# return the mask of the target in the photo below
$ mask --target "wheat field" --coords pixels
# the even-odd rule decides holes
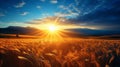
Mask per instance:
[[[120,67],[120,40],[109,40],[91,39],[65,39],[62,41],[50,41],[39,39],[0,39],[0,67]]]

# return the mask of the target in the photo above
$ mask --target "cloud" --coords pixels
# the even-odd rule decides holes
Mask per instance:
[[[19,8],[23,7],[26,3],[24,1],[22,2],[21,2],[14,6],[14,7]]]
[[[27,22],[27,24],[38,25],[44,22],[46,22],[42,19],[34,19],[34,20]]]
[[[78,13],[82,12],[78,9],[78,8],[73,5],[72,6],[73,10],[77,12]]]
[[[29,24],[36,25],[48,23],[52,21],[54,21],[59,18],[59,21],[57,21],[61,23],[66,21],[68,19],[56,16],[49,16],[48,18],[48,16],[44,18],[35,19],[29,22],[26,22]]]
[[[20,15],[24,16],[30,13],[28,12],[24,12],[20,14]]]
[[[59,5],[59,9],[60,8],[65,11],[62,13],[58,13],[54,14],[62,17],[66,17],[69,16],[74,17],[79,16],[80,12],[80,10],[75,6],[71,3],[72,4],[67,5],[69,6]]]
[[[78,16],[80,14],[72,12],[70,13],[62,13],[58,12],[54,14],[56,15],[54,16],[65,17],[69,17],[70,15],[70,17],[74,16]]]
[[[77,6],[78,5],[80,4],[80,0],[74,0]]]
[[[6,22],[0,21],[0,25],[2,25],[0,27],[3,28],[10,26],[18,26],[27,27],[29,25],[27,23],[23,22],[16,21],[12,21]]]
[[[54,4],[58,3],[58,1],[56,0],[51,0],[50,2]]]
[[[64,5],[59,5],[59,9],[60,8],[64,9]]]
[[[4,13],[0,13],[0,17],[5,16],[5,14]]]
[[[115,30],[120,29],[120,22],[119,24],[120,20],[120,12],[119,14],[120,10],[120,7],[119,9],[120,3],[119,5],[120,1],[118,0],[113,0],[115,1],[112,0],[108,1],[101,1],[101,3],[97,2],[99,3],[97,5],[96,3],[91,5],[91,3],[87,4],[88,5],[84,4],[84,8],[81,9],[85,11],[82,11],[83,15],[78,14],[80,15],[76,18],[73,18],[69,19],[70,21],[78,23],[85,23],[90,26],[96,26],[100,27],[104,29],[114,29]],[[85,8],[88,10],[83,9]]]
[[[41,9],[41,6],[37,5],[39,6],[36,6],[36,8]]]

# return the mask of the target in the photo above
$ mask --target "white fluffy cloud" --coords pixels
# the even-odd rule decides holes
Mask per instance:
[[[74,16],[78,16],[79,14],[74,12],[68,13],[58,13],[60,12],[54,14],[56,15],[54,16],[65,17],[72,16],[70,17]]]
[[[38,6],[35,7],[39,9],[42,7],[38,5]]]
[[[54,4],[58,3],[58,1],[56,0],[51,0],[50,2]]]
[[[26,3],[25,2],[21,2],[16,5],[13,7],[19,8],[23,7]]]
[[[24,16],[30,13],[28,12],[24,12],[20,14],[20,15]]]
[[[73,17],[77,17],[81,12],[80,11],[77,7],[72,4],[67,5],[69,6],[60,5],[57,7],[63,10],[64,11],[66,12],[62,13],[58,13],[60,12],[54,14],[62,17],[70,16]]]

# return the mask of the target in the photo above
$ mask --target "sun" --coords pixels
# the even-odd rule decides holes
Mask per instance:
[[[49,31],[51,32],[55,32],[57,30],[57,26],[53,25],[55,24],[50,24],[48,28]]]
[[[61,33],[62,29],[60,26],[61,25],[55,24],[45,24],[40,27],[44,29],[40,29],[42,30],[42,33],[41,38],[45,40],[46,41],[51,41],[51,42],[63,40],[61,35],[62,31]]]
[[[65,37],[69,36],[64,32],[68,32],[64,29],[67,29],[65,28],[66,24],[65,27],[63,24],[55,23],[45,23],[47,24],[43,24],[39,25],[39,27],[41,31],[40,35],[42,36],[40,36],[43,40],[53,42],[58,41],[56,42],[60,41],[64,41],[64,37]]]

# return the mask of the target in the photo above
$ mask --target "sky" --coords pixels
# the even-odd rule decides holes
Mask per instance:
[[[120,0],[0,0],[0,28],[4,27],[13,26],[34,26],[43,23],[48,19],[51,20],[51,19],[54,20],[58,17],[59,17],[63,20],[59,20],[63,23],[68,24],[74,24],[78,26],[80,26],[86,28],[90,28],[106,30],[119,30],[120,28]]]

